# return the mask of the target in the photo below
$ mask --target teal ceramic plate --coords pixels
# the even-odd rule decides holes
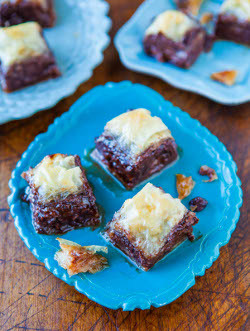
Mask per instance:
[[[220,103],[232,105],[250,101],[250,48],[236,43],[225,41],[221,41],[215,42],[211,51],[207,53],[203,53],[191,68],[187,69],[182,69],[168,63],[161,63],[153,58],[146,55],[143,49],[143,39],[145,31],[155,16],[168,9],[172,9],[176,8],[173,0],[146,0],[139,8],[130,20],[120,29],[115,38],[115,44],[123,64],[130,69],[140,72],[146,73],[160,78],[172,85],[179,88],[197,93],[205,96]],[[238,70],[238,75],[235,85],[229,87],[214,81],[210,77],[211,73],[232,69]],[[208,0],[203,3],[200,14],[207,12],[217,13],[223,0]]]
[[[242,202],[242,194],[239,180],[236,174],[237,168],[231,156],[221,142],[196,120],[173,105],[153,90],[145,86],[128,82],[121,83],[110,83],[95,88],[84,95],[73,105],[70,111],[64,114],[51,125],[47,132],[38,136],[23,155],[12,175],[10,182],[11,194],[9,198],[10,209],[15,221],[15,225],[20,236],[31,251],[52,273],[95,301],[107,307],[115,309],[121,307],[125,310],[132,310],[136,308],[147,309],[152,305],[157,307],[170,303],[195,284],[195,276],[203,274],[219,256],[219,248],[228,242],[240,215],[239,208]],[[196,185],[191,195],[183,201],[186,206],[191,198],[198,196],[206,198],[209,203],[206,209],[198,214],[200,220],[193,230],[197,238],[193,243],[186,241],[148,272],[140,271],[110,245],[108,256],[110,268],[94,275],[80,274],[70,278],[64,269],[58,266],[53,257],[59,246],[55,236],[36,235],[31,222],[31,213],[28,205],[19,198],[27,184],[20,176],[23,171],[37,164],[47,154],[58,153],[79,154],[87,172],[87,176],[94,189],[94,193],[104,217],[102,227],[94,231],[86,228],[69,232],[62,237],[84,245],[106,245],[99,232],[121,206],[125,199],[130,198],[143,187],[138,187],[133,191],[127,191],[118,184],[100,168],[93,164],[89,156],[94,146],[94,138],[101,133],[107,121],[127,110],[140,107],[144,107],[152,111],[153,115],[160,116],[170,129],[178,144],[180,157],[176,163],[151,180],[153,184],[160,186],[175,197],[177,196],[175,185],[175,174],[180,173],[193,176]],[[203,177],[198,174],[199,166],[207,164],[216,170],[219,180],[211,183],[202,182]]]
[[[57,15],[57,19],[55,27],[44,30],[44,34],[47,41],[55,56],[62,74],[59,78],[47,81],[9,94],[4,92],[0,89],[0,124],[7,122],[11,120],[24,118],[30,116],[40,110],[47,109],[53,106],[63,98],[73,94],[79,85],[90,78],[95,67],[101,63],[103,58],[103,50],[108,46],[109,42],[108,31],[112,22],[107,16],[109,5],[103,0],[55,0],[55,7]]]

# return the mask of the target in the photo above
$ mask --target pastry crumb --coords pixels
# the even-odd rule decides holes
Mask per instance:
[[[211,168],[205,165],[204,165],[202,166],[201,166],[199,170],[199,174],[203,176],[207,176],[210,178],[207,180],[203,180],[203,182],[213,182],[213,181],[218,179],[218,177],[214,169]]]
[[[181,200],[189,196],[195,185],[195,183],[190,175],[190,177],[187,177],[181,174],[176,174],[176,183],[178,195],[178,198]]]
[[[226,85],[230,86],[234,85],[236,80],[237,74],[238,72],[235,70],[227,70],[225,71],[217,72],[212,74],[211,76],[211,80],[212,79]]]
[[[82,246],[74,242],[65,239],[57,238],[60,244],[60,250],[56,253],[54,258],[60,266],[68,271],[69,276],[75,275],[79,273],[84,273],[88,272],[93,274],[103,270],[104,268],[108,267],[108,263],[107,259],[103,256],[96,252],[102,252],[107,253],[108,251],[107,247],[103,246],[94,246],[96,245],[88,246]]]
[[[212,21],[213,17],[213,14],[209,12],[205,12],[201,17],[200,19],[200,23],[203,25],[205,25]]]
[[[199,15],[198,14],[203,0],[176,0],[177,4],[180,9],[195,16]]]

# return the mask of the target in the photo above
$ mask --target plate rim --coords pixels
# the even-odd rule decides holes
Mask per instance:
[[[219,256],[221,247],[227,244],[234,230],[239,219],[240,214],[239,210],[242,204],[242,195],[241,182],[237,174],[237,167],[231,155],[222,142],[197,120],[190,117],[190,115],[163,98],[159,93],[152,89],[141,84],[134,84],[128,81],[123,81],[117,83],[109,82],[104,85],[100,85],[95,87],[80,97],[70,108],[70,110],[64,113],[59,117],[49,126],[47,131],[38,135],[28,147],[12,172],[9,186],[11,193],[8,198],[11,214],[14,219],[14,224],[20,237],[31,252],[37,259],[44,263],[46,268],[56,276],[70,285],[75,287],[77,291],[85,295],[90,299],[102,305],[112,309],[124,308],[122,310],[134,310],[135,308],[146,309],[150,309],[151,306],[158,307],[165,305],[175,300],[195,284],[195,277],[204,275],[206,269],[210,268],[213,263]],[[42,256],[38,253],[36,248],[31,246],[30,237],[25,235],[19,222],[20,221],[17,208],[18,207],[19,197],[17,191],[20,181],[19,170],[29,157],[36,145],[41,143],[52,133],[56,132],[61,123],[65,123],[67,119],[74,117],[74,113],[77,114],[76,110],[82,99],[88,99],[90,103],[93,97],[98,97],[98,89],[101,93],[106,89],[129,87],[127,86],[140,86],[152,93],[160,103],[161,107],[170,107],[175,111],[176,117],[181,116],[182,121],[194,123],[203,134],[220,148],[220,155],[226,156],[228,161],[230,162],[231,174],[234,178],[233,192],[235,205],[230,208],[232,221],[230,222],[230,226],[225,233],[221,232],[227,235],[217,243],[215,247],[213,245],[213,254],[208,256],[205,263],[199,260],[195,262],[195,257],[200,254],[201,249],[196,253],[194,258],[184,273],[186,272],[184,285],[176,292],[172,291],[170,296],[161,293],[154,300],[143,294],[125,297],[118,303],[114,300],[110,303],[110,297],[95,297],[96,290],[89,285],[83,284],[73,277],[69,278],[64,269],[61,270],[56,267],[51,266],[48,258]],[[226,161],[220,159],[225,167]],[[228,215],[224,215],[223,220],[228,218]]]
[[[15,114],[10,114],[9,117],[1,118],[0,116],[0,125],[7,123],[14,120],[18,120],[28,118],[41,111],[46,110],[52,108],[56,105],[62,100],[74,94],[78,87],[82,84],[86,82],[92,77],[94,69],[96,68],[103,62],[105,49],[109,46],[111,38],[110,39],[109,32],[112,25],[112,20],[108,15],[110,8],[110,6],[106,0],[94,0],[101,6],[99,12],[101,13],[103,20],[103,25],[102,35],[103,37],[99,39],[99,43],[98,52],[97,56],[91,61],[91,65],[87,70],[85,75],[80,78],[80,76],[70,85],[64,87],[64,91],[63,95],[64,96],[60,95],[46,104],[40,107],[37,105],[35,108],[33,105],[29,106],[30,110],[23,115],[19,115],[15,116]]]
[[[143,73],[160,79],[174,87],[178,88],[182,90],[194,93],[200,95],[224,105],[234,106],[241,104],[246,103],[250,101],[250,96],[248,93],[243,97],[237,99],[234,97],[231,98],[227,97],[223,97],[222,94],[217,96],[212,94],[214,93],[210,90],[200,90],[199,87],[194,87],[183,82],[179,80],[172,79],[172,76],[164,73],[163,71],[159,71],[158,69],[154,69],[149,66],[136,64],[128,59],[125,53],[125,51],[120,40],[123,39],[123,35],[129,30],[131,26],[135,24],[137,20],[137,16],[141,15],[142,12],[144,12],[145,8],[150,7],[151,3],[156,0],[145,0],[136,10],[130,19],[119,29],[114,38],[114,44],[117,51],[120,59],[123,65],[129,69],[139,73]],[[171,0],[167,0],[171,2]]]

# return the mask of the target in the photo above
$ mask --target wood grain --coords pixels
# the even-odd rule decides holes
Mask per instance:
[[[62,101],[52,109],[41,112],[28,119],[13,122],[0,126],[0,303],[0,330],[20,329],[27,330],[182,330],[246,330],[250,327],[248,318],[249,304],[249,225],[247,221],[249,210],[247,202],[249,195],[249,172],[250,160],[249,149],[250,135],[249,104],[233,107],[222,106],[197,95],[178,90],[155,78],[129,71],[122,66],[112,43],[105,53],[104,62],[95,71],[91,79],[80,86],[74,95]],[[220,257],[206,273],[204,277],[197,277],[195,286],[174,302],[165,307],[143,311],[126,312],[107,309],[95,303],[49,273],[39,261],[35,259],[18,236],[8,209],[6,199],[9,193],[8,182],[12,170],[22,154],[36,135],[47,130],[48,125],[58,116],[64,112],[83,94],[95,86],[110,81],[120,81],[129,80],[147,85],[160,93],[166,98],[196,118],[223,142],[231,153],[237,163],[244,190],[244,202],[239,223],[228,245],[222,248]],[[117,31],[130,17],[142,1],[138,0],[110,0],[111,9],[110,14],[113,20],[112,38]]]

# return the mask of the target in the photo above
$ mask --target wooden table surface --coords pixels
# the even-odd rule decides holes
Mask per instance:
[[[222,106],[203,97],[176,89],[158,79],[130,71],[123,67],[112,43],[105,52],[104,62],[95,70],[91,79],[80,86],[74,95],[62,101],[52,109],[38,113],[30,118],[13,122],[0,126],[0,291],[0,330],[14,329],[35,330],[142,330],[147,329],[158,330],[245,330],[250,327],[248,323],[249,283],[249,226],[247,222],[248,211],[247,198],[247,183],[249,189],[249,170],[250,162],[249,147],[250,137],[249,104],[232,107]],[[115,311],[102,307],[52,275],[30,252],[19,237],[13,223],[6,200],[9,193],[8,183],[11,173],[22,154],[37,135],[47,130],[48,125],[64,112],[83,94],[95,86],[110,81],[121,81],[129,80],[147,85],[160,93],[167,99],[197,119],[222,141],[232,154],[238,166],[238,174],[242,181],[245,201],[241,210],[241,217],[228,245],[222,248],[218,259],[203,277],[197,277],[195,285],[178,299],[167,306],[143,311],[124,312],[120,309]],[[132,15],[142,0],[110,0],[111,9],[110,14],[113,21],[111,36],[113,37],[117,31]]]

